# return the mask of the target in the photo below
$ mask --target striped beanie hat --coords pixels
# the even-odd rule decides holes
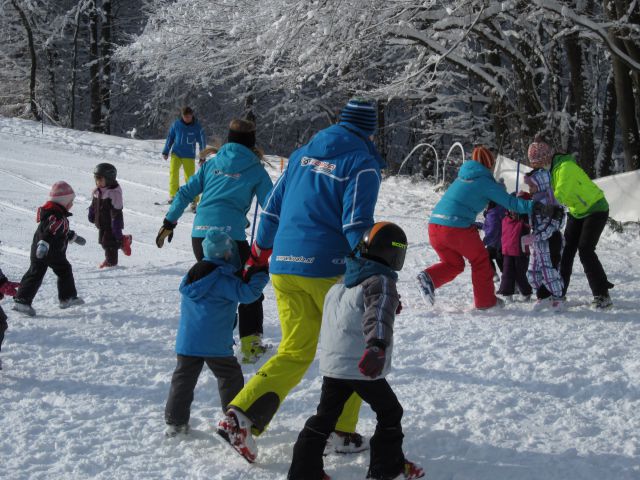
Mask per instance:
[[[550,165],[553,157],[553,152],[550,145],[538,138],[536,138],[530,145],[527,153],[530,164],[533,168],[541,168]]]
[[[487,168],[487,169],[492,170],[495,164],[495,159],[493,155],[490,150],[483,146],[478,146],[473,149],[471,159],[481,164]]]
[[[351,99],[341,111],[339,124],[355,127],[367,137],[373,135],[377,128],[377,114],[375,106],[372,101],[360,97]]]
[[[72,188],[67,182],[63,181],[58,181],[53,184],[50,191],[48,200],[69,209],[75,197],[75,193]]]

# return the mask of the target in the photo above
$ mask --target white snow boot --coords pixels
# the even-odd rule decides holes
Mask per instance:
[[[78,297],[74,297],[72,298],[67,299],[63,300],[60,300],[59,305],[60,309],[65,309],[70,307],[72,306],[81,305],[85,303],[83,299]]]
[[[185,435],[189,433],[190,428],[189,424],[184,424],[182,425],[168,425],[164,433],[167,438],[171,438],[175,437],[180,434]]]
[[[14,305],[12,306],[12,310],[13,310],[32,317],[36,315],[36,312],[31,305],[23,303],[15,302],[14,300]]]

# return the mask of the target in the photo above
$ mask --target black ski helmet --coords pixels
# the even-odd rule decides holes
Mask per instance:
[[[378,261],[388,266],[396,271],[400,271],[404,264],[407,248],[407,238],[405,232],[397,225],[391,222],[376,222],[370,229],[366,231],[359,245],[358,249],[363,257]]]
[[[115,166],[111,164],[107,163],[99,163],[94,169],[93,175],[97,177],[101,177],[105,178],[107,185],[114,185],[116,182],[117,170]]]

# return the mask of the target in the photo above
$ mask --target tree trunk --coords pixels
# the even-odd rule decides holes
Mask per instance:
[[[111,99],[112,77],[111,60],[113,51],[112,32],[113,23],[112,4],[111,0],[102,0],[101,35],[101,56],[102,66],[101,89],[101,95],[102,131],[107,134],[111,134]]]
[[[90,75],[90,121],[89,130],[96,132],[102,132],[102,124],[101,119],[102,115],[101,108],[100,67],[98,52],[99,52],[98,37],[98,9],[95,0],[90,7],[89,14],[89,25],[90,43],[89,47],[90,59],[89,69]]]
[[[54,49],[49,46],[46,47],[47,63],[48,61],[47,69],[49,78],[51,94],[52,118],[54,121],[59,123],[60,119],[58,103],[57,98],[57,85],[55,71],[55,62],[56,54]]]
[[[602,125],[602,136],[598,158],[599,172],[599,176],[605,176],[614,174],[612,154],[615,141],[616,125],[616,95],[614,77],[612,71],[607,78],[606,90],[603,108]]]
[[[631,80],[629,67],[616,56],[612,54],[612,61],[617,101],[617,109],[624,149],[624,167],[625,171],[634,170],[640,168],[640,136],[635,113],[636,109],[632,80]],[[618,16],[616,12],[615,6],[611,0],[605,0],[605,7],[610,19],[615,20]],[[624,44],[614,32],[610,32],[610,38],[619,49],[626,52]]]
[[[31,61],[30,75],[29,94],[29,100],[31,113],[36,120],[40,121],[41,118],[36,101],[35,94],[37,67],[37,60],[35,48],[32,28],[22,8],[18,4],[16,0],[11,0],[12,5],[18,13],[27,34],[29,54]]]
[[[576,135],[569,144],[578,151],[578,163],[592,179],[595,174],[595,152],[593,134],[593,105],[589,83],[586,77],[583,49],[577,33],[569,36],[565,43],[570,74],[570,112],[576,117],[575,126]]]
[[[78,11],[76,12],[75,25],[73,40],[73,50],[72,67],[70,89],[70,111],[69,115],[70,119],[70,128],[75,128],[75,107],[76,97],[77,75],[78,51],[78,46],[81,15],[81,10],[78,6]]]

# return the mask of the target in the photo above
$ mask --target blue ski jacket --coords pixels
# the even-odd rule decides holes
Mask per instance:
[[[204,131],[199,122],[194,118],[190,124],[186,124],[180,117],[172,124],[163,149],[162,154],[167,156],[171,150],[177,157],[190,159],[194,159],[196,155],[196,143],[198,143],[201,151],[206,147],[206,139]]]
[[[345,272],[345,258],[357,245],[365,231],[373,225],[375,208],[381,180],[381,170],[385,165],[372,142],[357,130],[339,125],[333,125],[317,133],[309,143],[292,153],[286,170],[277,181],[262,212],[257,237],[257,244],[264,248],[273,247],[269,272],[277,274],[293,274],[308,277],[333,277]]]
[[[233,240],[246,240],[245,228],[247,223],[246,216],[255,195],[259,204],[264,207],[267,196],[273,184],[260,159],[254,152],[241,144],[227,143],[192,176],[187,183],[179,189],[166,216],[169,221],[176,223],[186,208],[198,195],[202,195],[193,224],[192,236],[201,238],[206,236],[207,230],[216,230],[229,234]]]
[[[185,356],[216,357],[233,356],[233,334],[236,321],[236,312],[239,303],[251,303],[259,298],[269,279],[265,272],[258,272],[251,276],[250,282],[246,283],[236,274],[236,268],[220,259],[210,259],[205,257],[204,261],[215,264],[217,268],[205,276],[191,283],[188,274],[183,278],[179,289],[182,296],[181,303],[181,315],[176,340],[176,353]]]
[[[508,194],[502,185],[497,182],[490,170],[478,162],[467,159],[462,165],[457,177],[434,208],[429,223],[453,227],[465,228],[471,226],[476,220],[477,215],[485,208],[490,200],[504,207],[508,210],[523,214],[531,214],[534,202],[517,198]]]

